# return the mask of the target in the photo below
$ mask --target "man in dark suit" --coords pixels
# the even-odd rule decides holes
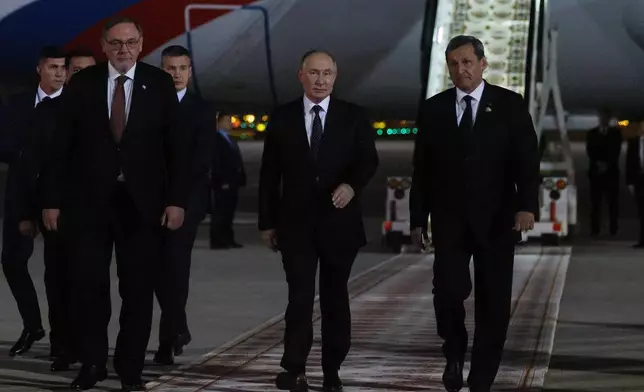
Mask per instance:
[[[413,174],[410,205],[412,238],[417,245],[421,243],[421,228],[426,225],[430,212],[433,244],[435,248],[433,288],[438,335],[444,340],[443,351],[447,361],[442,383],[448,391],[459,391],[463,385],[462,372],[468,337],[464,322],[465,314],[464,303],[472,289],[469,268],[470,258],[474,257],[475,295],[475,335],[468,384],[472,392],[489,392],[501,360],[510,313],[515,243],[520,239],[520,232],[532,229],[538,206],[539,170],[538,143],[527,105],[519,94],[485,82],[481,76],[487,65],[482,41],[470,36],[459,36],[452,39],[446,48],[446,59],[451,78],[455,86],[432,97],[423,103],[420,111],[413,163]]]
[[[17,304],[24,325],[22,334],[9,352],[10,356],[22,354],[28,351],[34,342],[41,340],[46,335],[42,325],[40,309],[36,292],[28,268],[28,261],[33,252],[33,237],[22,235],[20,231],[20,214],[22,203],[19,162],[28,131],[38,118],[35,114],[37,106],[61,94],[66,75],[65,62],[65,54],[61,49],[54,47],[46,47],[41,50],[38,66],[36,70],[40,78],[38,87],[12,98],[6,111],[11,118],[3,120],[6,125],[3,130],[2,140],[0,144],[2,160],[9,164],[5,193],[5,199],[3,229],[3,243],[1,260],[4,274]]]
[[[189,92],[187,88],[191,75],[191,55],[186,48],[177,45],[165,48],[162,53],[162,68],[172,76],[179,101],[181,113],[180,118],[184,130],[190,133],[190,154],[192,158],[191,175],[191,191],[183,226],[175,231],[166,231],[164,238],[163,263],[160,276],[155,291],[162,311],[159,332],[159,347],[153,360],[160,364],[169,365],[174,363],[173,356],[182,354],[183,346],[191,342],[191,335],[188,328],[186,312],[186,306],[189,290],[191,255],[200,222],[204,219],[210,203],[210,187],[208,176],[211,158],[212,128],[206,103],[198,96]]]
[[[589,160],[589,168],[588,172],[590,185],[591,201],[591,236],[597,237],[600,231],[602,196],[606,194],[608,201],[609,223],[609,233],[614,236],[618,230],[619,207],[618,196],[620,174],[619,165],[619,159],[622,147],[622,136],[619,128],[608,125],[611,118],[610,112],[604,108],[599,114],[600,125],[588,131],[586,138],[586,149]]]
[[[143,42],[142,30],[136,22],[128,18],[118,18],[106,22],[100,43],[109,61],[78,72],[66,88],[54,135],[51,160],[44,174],[44,204],[43,219],[47,231],[60,229],[69,235],[71,281],[74,291],[73,312],[78,318],[82,368],[71,387],[78,390],[90,389],[107,377],[108,340],[107,329],[111,314],[110,293],[110,260],[115,246],[121,299],[120,330],[114,355],[114,367],[122,382],[122,392],[145,390],[141,376],[152,323],[153,289],[160,263],[163,229],[175,230],[182,226],[190,183],[189,135],[178,128],[179,106],[172,78],[162,70],[137,61]]]
[[[315,282],[318,259],[320,266],[319,292],[322,315],[322,365],[325,391],[339,391],[343,388],[338,372],[350,348],[351,318],[347,285],[353,263],[358,251],[366,242],[359,200],[359,196],[376,171],[379,161],[374,139],[375,135],[364,110],[358,106],[330,96],[337,73],[336,62],[328,52],[310,51],[303,56],[298,74],[304,89],[304,97],[275,109],[271,115],[264,145],[259,186],[259,228],[263,240],[268,247],[282,253],[282,261],[289,289],[284,350],[281,365],[286,371],[278,375],[276,382],[278,388],[293,391],[306,391],[308,387],[306,376],[306,363],[313,341],[312,312],[316,286]]]
[[[42,183],[40,179],[53,138],[56,114],[60,109],[61,97],[42,101],[36,108],[32,125],[28,128],[24,147],[19,162],[20,202],[19,212],[20,220],[20,231],[23,236],[35,237],[41,229],[42,209]],[[70,299],[67,280],[69,272],[67,268],[68,258],[64,250],[64,242],[61,234],[44,230],[43,234],[44,242],[45,285],[49,310],[50,336],[50,357],[53,361],[51,371],[67,370],[76,357],[73,347],[74,335],[69,304]],[[67,54],[65,64],[67,71],[67,82],[79,70],[95,64],[93,53],[85,49],[76,49]]]
[[[246,185],[246,174],[244,168],[243,159],[237,141],[229,133],[232,128],[231,115],[220,113],[217,119],[217,129],[214,135],[214,150],[211,168],[211,184],[213,192],[210,227],[210,249],[242,248],[242,245],[236,242],[233,227],[234,216],[238,200],[239,189]]]

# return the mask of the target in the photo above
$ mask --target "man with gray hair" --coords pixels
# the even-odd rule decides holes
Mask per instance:
[[[301,392],[307,391],[306,364],[313,340],[312,318],[318,263],[320,267],[319,289],[322,318],[322,368],[324,375],[323,388],[324,392],[341,391],[343,387],[338,372],[349,351],[351,338],[351,317],[347,284],[356,255],[366,241],[359,201],[359,196],[374,174],[379,163],[375,143],[375,135],[364,110],[358,106],[341,100],[331,95],[337,74],[337,64],[328,52],[312,50],[303,56],[298,73],[304,92],[303,97],[275,109],[271,116],[265,139],[259,185],[259,227],[263,241],[272,251],[280,251],[289,291],[285,322],[284,353],[280,364],[286,371],[278,375],[275,383],[279,389]]]
[[[438,333],[444,341],[443,352],[447,360],[443,381],[446,391],[457,392],[463,387],[463,364],[468,341],[464,303],[472,291],[469,268],[470,259],[474,257],[475,293],[475,335],[468,383],[471,392],[489,392],[498,371],[505,341],[511,306],[514,248],[521,232],[532,229],[538,209],[539,161],[536,133],[526,104],[520,95],[482,80],[487,65],[483,45],[476,37],[458,35],[449,42],[445,54],[450,75],[455,86],[428,99],[422,105],[419,116],[413,163],[414,168],[410,201],[412,239],[419,245],[422,241],[421,232],[431,212],[432,237],[435,248],[433,288],[435,313]]]

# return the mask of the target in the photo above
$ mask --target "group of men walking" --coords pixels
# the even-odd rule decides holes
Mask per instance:
[[[207,117],[203,101],[185,91],[190,71],[190,54],[179,46],[164,50],[162,69],[137,61],[144,41],[141,27],[129,18],[108,21],[100,39],[108,61],[82,70],[69,79],[60,97],[54,96],[64,82],[64,73],[76,59],[45,61],[59,58],[45,53],[38,68],[44,77],[36,101],[39,121],[23,127],[29,131],[21,156],[11,156],[10,184],[23,190],[21,196],[8,201],[2,264],[25,321],[25,331],[11,353],[20,354],[45,335],[37,308],[30,304],[36,299],[26,266],[38,229],[45,233],[46,283],[50,305],[52,370],[63,370],[78,359],[83,365],[71,387],[88,390],[107,377],[108,342],[107,327],[111,313],[109,268],[114,246],[122,305],[113,365],[125,391],[146,390],[141,375],[151,328],[154,292],[161,305],[160,345],[154,360],[168,365],[191,339],[185,315],[191,252],[198,224],[206,213],[201,190],[208,186]],[[462,372],[467,343],[463,302],[472,291],[468,263],[474,257],[476,288],[476,330],[468,384],[472,392],[489,391],[498,370],[508,325],[512,283],[514,247],[519,232],[532,229],[538,206],[539,166],[537,140],[526,104],[518,94],[483,81],[482,74],[487,65],[482,43],[474,37],[456,36],[444,54],[455,87],[426,100],[421,107],[414,156],[411,198],[411,223],[414,242],[420,245],[430,212],[436,256],[434,264],[434,306],[446,361],[443,383],[448,391],[459,391],[464,383]],[[373,134],[365,109],[331,95],[339,69],[331,53],[313,50],[302,56],[298,72],[304,95],[272,110],[264,144],[259,187],[259,228],[265,245],[281,255],[289,291],[283,354],[276,387],[292,391],[308,391],[307,358],[313,343],[312,313],[319,265],[322,320],[322,362],[324,391],[342,391],[340,370],[351,346],[351,317],[347,284],[355,258],[366,240],[359,198],[380,164]],[[239,185],[227,179],[220,184],[223,189]],[[82,56],[85,65],[93,65],[92,55]],[[9,245],[32,241],[27,247]]]

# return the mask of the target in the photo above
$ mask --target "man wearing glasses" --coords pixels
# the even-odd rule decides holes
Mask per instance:
[[[107,22],[103,30],[101,43],[108,62],[78,72],[67,87],[57,121],[50,164],[44,174],[44,203],[43,220],[47,230],[62,230],[69,237],[73,306],[78,318],[81,371],[71,385],[74,390],[88,390],[107,377],[108,338],[107,329],[111,314],[110,291],[110,260],[115,246],[121,299],[120,328],[114,355],[114,367],[121,380],[123,392],[146,390],[141,375],[151,328],[153,307],[153,286],[159,266],[163,229],[175,230],[182,226],[189,187],[189,135],[179,129],[177,96],[171,76],[162,70],[137,61],[143,45],[142,28],[134,20],[121,17]]]

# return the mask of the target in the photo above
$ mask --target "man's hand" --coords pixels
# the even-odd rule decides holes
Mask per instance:
[[[338,186],[335,190],[332,195],[332,199],[333,203],[336,208],[344,208],[353,198],[355,194],[354,190],[350,185],[343,183]]]
[[[275,229],[268,229],[270,230],[265,230],[260,232],[261,237],[262,241],[265,245],[266,246],[273,251],[276,252],[278,251],[277,240],[277,234]]]
[[[58,221],[60,214],[60,209],[44,209],[42,214],[43,218],[43,222],[46,230],[51,231],[58,231]]]
[[[171,230],[176,230],[182,226],[183,224],[185,212],[183,208],[174,206],[167,206],[161,220],[161,225],[166,227]]]
[[[515,214],[515,223],[514,230],[519,231],[528,232],[526,231],[531,230],[534,228],[534,224],[535,218],[533,213],[522,211]]]
[[[27,236],[34,238],[39,234],[39,230],[37,222],[32,221],[28,220],[24,220],[19,223],[19,230],[22,235]]]

